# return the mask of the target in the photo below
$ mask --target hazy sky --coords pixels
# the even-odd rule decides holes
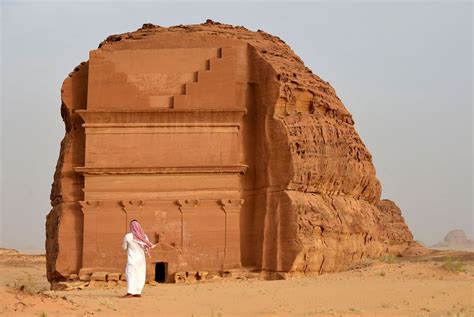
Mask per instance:
[[[354,117],[357,130],[373,155],[378,177],[383,185],[383,197],[396,201],[416,239],[429,244],[439,241],[450,229],[461,228],[472,238],[473,226],[472,76],[473,70],[472,21],[473,9],[471,2],[402,2],[394,3],[358,2],[318,3],[272,2],[207,3],[95,2],[64,3],[56,2],[9,2],[1,1],[1,180],[0,246],[29,250],[44,249],[45,216],[50,211],[49,194],[64,128],[60,113],[60,90],[62,82],[77,64],[88,59],[88,53],[109,35],[135,30],[147,22],[165,26],[200,23],[208,18],[229,24],[243,25],[252,30],[262,29],[285,40],[313,71],[334,86],[339,96]]]

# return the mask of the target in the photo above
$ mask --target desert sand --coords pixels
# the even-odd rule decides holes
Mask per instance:
[[[102,288],[62,291],[50,291],[46,275],[46,261],[44,255],[25,255],[12,250],[2,249],[0,253],[0,315],[7,316],[474,316],[474,253],[455,251],[434,251],[428,256],[397,258],[390,257],[358,263],[349,271],[318,276],[270,281],[261,280],[257,278],[227,281],[223,280],[193,284],[170,284],[146,285],[143,298],[122,299],[125,287]],[[465,272],[452,272],[443,267],[448,259],[464,265]]]

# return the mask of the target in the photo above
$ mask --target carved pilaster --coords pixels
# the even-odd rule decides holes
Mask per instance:
[[[95,262],[94,262],[97,257],[97,214],[102,204],[101,200],[90,200],[86,201],[79,201],[83,214],[83,260],[82,267],[95,267]]]
[[[186,228],[188,223],[192,222],[193,215],[200,203],[201,202],[197,199],[186,199],[182,200],[177,200],[176,203],[178,206],[181,213],[181,248],[182,248],[189,245],[189,241],[186,241],[185,236]]]
[[[222,199],[218,201],[225,214],[224,260],[223,267],[228,268],[229,266],[233,266],[240,265],[240,211],[244,202],[244,199]]]

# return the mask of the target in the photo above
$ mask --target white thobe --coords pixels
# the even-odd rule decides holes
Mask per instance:
[[[127,293],[135,295],[137,294],[141,294],[145,284],[146,276],[146,262],[144,248],[138,243],[134,241],[132,233],[127,233],[124,237],[122,245],[123,249],[127,250],[127,262],[125,270],[127,283]]]

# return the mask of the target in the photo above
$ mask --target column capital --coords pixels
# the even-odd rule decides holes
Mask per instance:
[[[83,214],[96,213],[99,208],[101,207],[102,203],[102,201],[100,200],[87,200],[85,201],[79,201]]]
[[[120,203],[125,213],[138,213],[141,211],[144,204],[144,200],[122,200]]]
[[[200,204],[200,200],[198,199],[185,199],[181,200],[177,200],[176,203],[178,205],[181,212],[194,212],[199,205]]]
[[[244,202],[244,199],[220,199],[218,202],[225,213],[239,213]]]

